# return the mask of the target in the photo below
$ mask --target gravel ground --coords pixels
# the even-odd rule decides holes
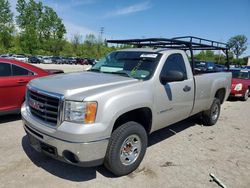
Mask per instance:
[[[126,176],[117,178],[107,171],[103,166],[92,168],[84,168],[72,166],[58,161],[36,152],[29,146],[27,137],[23,129],[20,115],[4,116],[0,118],[0,157],[0,187],[44,187],[92,187],[110,187],[114,188],[121,187],[130,187],[143,188],[152,187],[173,188],[180,187],[215,188],[220,187],[214,182],[210,181],[209,173],[213,173],[218,178],[229,188],[250,188],[250,149],[250,99],[246,102],[236,101],[228,101],[223,104],[220,118],[215,126],[208,127],[200,125],[199,120],[191,118],[158,131],[152,134],[149,138],[149,145],[144,160],[136,171]]]

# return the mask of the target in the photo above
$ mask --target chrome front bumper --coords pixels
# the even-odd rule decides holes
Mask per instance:
[[[87,143],[77,143],[69,142],[57,139],[37,131],[27,125],[29,124],[23,120],[24,125],[23,125],[25,130],[27,134],[31,145],[36,151],[44,153],[52,157],[68,163],[73,164],[79,166],[96,166],[102,164],[105,156],[106,150],[108,143],[108,139],[100,141]]]
[[[34,124],[39,125],[39,122],[33,121],[31,115],[25,112],[25,107],[22,110],[22,119],[24,128],[28,136],[31,145],[36,151],[44,153],[52,157],[57,159],[74,165],[81,166],[95,166],[100,165],[103,163],[107,148],[109,140],[108,138],[104,139],[100,139],[96,141],[92,141],[86,142],[74,140],[67,140],[67,138],[61,139],[65,137],[56,138],[58,137],[53,137],[53,135],[56,131],[55,129],[51,129],[50,128],[51,132],[38,130]]]

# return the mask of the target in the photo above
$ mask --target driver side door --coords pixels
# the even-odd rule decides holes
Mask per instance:
[[[154,96],[155,104],[155,108],[157,112],[156,116],[157,120],[156,128],[158,129],[162,128],[186,118],[190,115],[193,106],[194,94],[194,85],[193,76],[187,75],[187,71],[185,63],[182,54],[178,53],[174,53],[169,55],[166,60],[160,74],[160,77],[167,74],[170,71],[177,71],[181,72],[184,76],[184,80],[180,81],[174,81],[163,83],[159,80],[157,83]]]

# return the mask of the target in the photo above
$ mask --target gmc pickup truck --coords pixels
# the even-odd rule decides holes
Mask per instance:
[[[149,134],[155,131],[201,112],[205,125],[214,125],[219,118],[221,105],[230,93],[231,81],[231,72],[210,72],[205,74],[194,73],[193,58],[193,52],[191,64],[185,52],[187,50],[206,49],[207,45],[216,50],[225,48],[220,47],[212,40],[213,44],[192,43],[179,39],[136,39],[138,40],[108,41],[115,43],[124,43],[139,46],[140,48],[123,49],[111,53],[101,60],[87,72],[80,72],[49,76],[32,80],[27,87],[26,100],[21,109],[24,128],[30,141],[31,146],[36,150],[68,163],[81,166],[92,166],[104,164],[112,173],[118,176],[125,175],[135,170],[141,162],[146,152]],[[153,46],[153,48],[144,48],[143,46]]]

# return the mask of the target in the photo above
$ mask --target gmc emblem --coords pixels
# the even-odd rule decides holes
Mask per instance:
[[[42,104],[39,102],[30,98],[29,101],[29,106],[39,111],[43,112],[45,110],[41,109],[43,108],[43,104]]]

